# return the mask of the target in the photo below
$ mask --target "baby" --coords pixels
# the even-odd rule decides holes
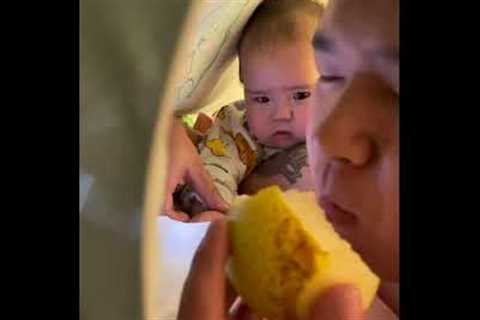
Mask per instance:
[[[244,86],[245,99],[223,107],[215,115],[215,120],[198,146],[199,152],[206,169],[210,173],[219,192],[225,201],[230,205],[237,194],[239,184],[263,161],[283,150],[305,143],[305,130],[311,103],[312,91],[319,76],[316,67],[311,42],[323,7],[311,0],[268,0],[262,2],[249,20],[242,33],[238,47],[240,66],[240,79]],[[207,209],[202,206],[202,202],[189,187],[178,188],[175,198],[181,210],[191,213],[201,212]]]

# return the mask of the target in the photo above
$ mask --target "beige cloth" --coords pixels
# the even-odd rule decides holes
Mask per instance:
[[[216,116],[213,124],[199,145],[199,151],[205,167],[212,177],[218,190],[225,201],[231,204],[237,193],[238,186],[245,177],[260,163],[281,150],[277,148],[270,148],[258,143],[248,130],[245,107],[244,101],[238,101],[220,109]]]
[[[156,282],[159,272],[154,264],[144,263],[146,257],[152,261],[158,258],[158,248],[150,244],[158,242],[152,235],[156,235],[156,219],[144,219],[142,212],[145,178],[154,125],[157,120],[157,114],[171,116],[171,112],[163,105],[159,108],[159,98],[166,86],[167,75],[175,55],[174,50],[190,2],[186,0],[166,0],[158,1],[136,0],[82,0],[80,4],[79,83],[80,96],[79,119],[79,165],[80,169],[79,182],[80,195],[79,212],[79,307],[80,319],[89,320],[103,319],[132,320],[142,319],[143,310],[152,310],[151,305],[160,303],[151,292],[159,288]],[[149,271],[143,272],[144,266],[152,266]],[[142,252],[142,247],[152,250],[147,253]],[[165,144],[165,133],[159,143]],[[142,274],[147,275],[143,284],[141,278]],[[146,233],[142,228],[154,230]],[[163,163],[159,163],[160,169],[164,170]],[[144,237],[154,240],[149,242]],[[146,298],[150,303],[143,303]]]

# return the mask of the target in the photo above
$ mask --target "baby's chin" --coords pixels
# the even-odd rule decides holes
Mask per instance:
[[[271,136],[268,137],[264,142],[260,141],[263,144],[269,147],[275,148],[286,149],[291,147],[299,143],[305,142],[305,138],[300,138],[290,133],[283,133],[279,134],[275,134]]]

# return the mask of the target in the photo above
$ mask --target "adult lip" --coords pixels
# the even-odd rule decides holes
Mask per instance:
[[[329,221],[334,224],[341,225],[350,225],[354,224],[359,220],[356,214],[346,209],[337,203],[328,196],[321,196],[319,200],[320,204],[326,215]]]

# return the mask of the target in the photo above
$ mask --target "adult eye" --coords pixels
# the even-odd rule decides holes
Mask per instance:
[[[293,96],[294,100],[303,100],[309,98],[311,95],[311,93],[307,91],[298,91],[300,92],[295,92]]]
[[[330,83],[336,83],[344,81],[346,79],[342,76],[334,75],[322,75],[320,76],[320,80],[321,82]]]

